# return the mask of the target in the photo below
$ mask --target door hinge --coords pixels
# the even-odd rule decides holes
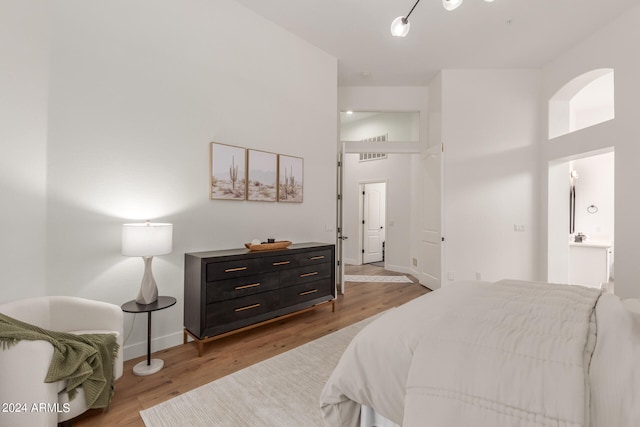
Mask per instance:
[[[363,255],[365,252],[365,250],[363,248],[362,251]]]
[[[341,167],[341,161],[338,161],[337,163],[338,167]]]
[[[444,143],[441,143],[441,152],[445,153],[444,152]]]
[[[365,224],[365,220],[362,220],[362,224]]]
[[[339,193],[337,196],[338,201],[339,200],[341,200],[341,196]]]
[[[441,237],[441,241],[444,242],[445,240],[445,238],[443,237]]]

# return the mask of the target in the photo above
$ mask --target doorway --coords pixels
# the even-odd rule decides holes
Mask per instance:
[[[553,283],[576,284],[602,288],[612,292],[614,281],[614,232],[615,156],[612,148],[550,162],[548,170],[549,177],[548,224],[548,281]]]
[[[361,229],[362,255],[362,264],[367,264],[376,263],[384,268],[385,250],[386,222],[386,196],[387,182],[371,182],[369,183],[361,183],[360,188],[362,212],[361,219],[362,225]]]

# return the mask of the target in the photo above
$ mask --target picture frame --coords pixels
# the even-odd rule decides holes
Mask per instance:
[[[246,200],[247,186],[246,187],[247,177],[247,156],[245,148],[214,142],[210,142],[210,182],[209,191],[210,199],[227,200]]]
[[[278,157],[278,202],[295,203],[302,203],[304,190],[304,158],[285,155],[280,154]]]
[[[251,149],[247,150],[248,161],[247,196],[247,200],[273,202],[277,201],[278,181],[278,156],[274,153]]]

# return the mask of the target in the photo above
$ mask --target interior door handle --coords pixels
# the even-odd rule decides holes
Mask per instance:
[[[339,239],[344,240],[348,239],[348,236],[343,236],[339,237]]]

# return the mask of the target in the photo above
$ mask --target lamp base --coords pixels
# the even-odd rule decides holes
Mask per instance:
[[[150,304],[156,301],[158,296],[158,291],[156,283],[152,273],[151,265],[153,257],[151,256],[145,256],[143,258],[145,266],[141,285],[136,301],[139,304],[143,304],[145,305]]]
[[[161,370],[164,365],[164,361],[160,359],[151,359],[148,365],[146,360],[145,360],[135,365],[133,369],[134,374],[140,376],[145,376],[153,374]]]

